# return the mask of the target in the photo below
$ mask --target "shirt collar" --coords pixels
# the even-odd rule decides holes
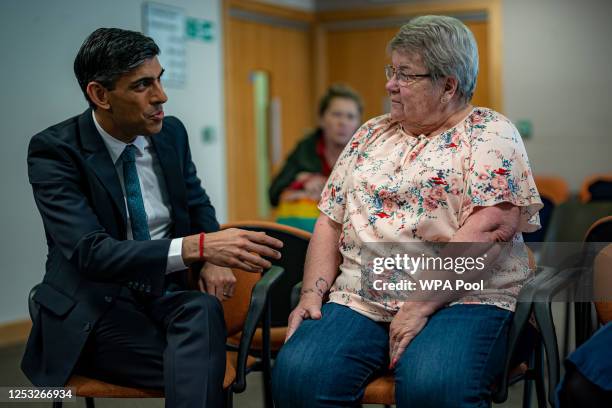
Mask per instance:
[[[93,110],[92,111],[92,115],[95,127],[99,132],[106,147],[111,157],[113,163],[115,164],[123,152],[127,144],[115,138],[105,131],[100,125],[97,120]],[[132,143],[137,149],[136,155],[143,155],[145,150],[149,143],[147,139],[144,136],[138,135]]]

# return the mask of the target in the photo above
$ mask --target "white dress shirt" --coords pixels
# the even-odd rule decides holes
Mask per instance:
[[[166,185],[157,155],[148,137],[138,135],[132,143],[136,148],[135,162],[145,209],[151,239],[169,238],[172,224],[169,200]],[[127,144],[111,136],[100,126],[92,110],[94,123],[106,147],[115,166],[124,196],[126,205],[127,223],[126,227],[128,239],[133,239],[130,217],[125,198],[125,191],[123,173],[123,162],[119,159]],[[171,239],[166,269],[166,273],[186,269],[182,256],[182,238]]]

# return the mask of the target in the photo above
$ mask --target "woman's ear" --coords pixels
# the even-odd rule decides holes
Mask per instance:
[[[441,98],[441,103],[445,104],[449,102],[453,97],[456,93],[458,85],[458,80],[454,77],[447,77],[444,83],[444,87]]]

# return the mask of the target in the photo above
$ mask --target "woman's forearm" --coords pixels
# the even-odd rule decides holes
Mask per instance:
[[[450,242],[506,242],[511,240],[518,230],[520,217],[520,208],[509,203],[502,203],[497,205],[489,207],[482,207],[474,211],[468,218],[464,224],[455,234],[452,238]]]
[[[341,256],[338,248],[341,231],[341,225],[335,222],[322,213],[318,218],[315,227],[314,233],[309,245],[305,263],[302,291],[302,295],[314,293],[323,298],[336,278],[341,260]]]

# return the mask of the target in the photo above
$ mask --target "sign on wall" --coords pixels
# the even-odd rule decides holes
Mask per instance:
[[[158,57],[161,64],[165,70],[163,80],[165,86],[181,88],[185,86],[186,80],[186,55],[185,32],[185,23],[186,19],[184,11],[180,8],[152,2],[145,2],[143,10],[143,19],[144,33],[154,39],[161,51]]]
[[[214,39],[214,26],[212,21],[202,19],[198,19],[190,17],[186,21],[186,34],[189,39],[198,40],[205,42],[212,42]]]

